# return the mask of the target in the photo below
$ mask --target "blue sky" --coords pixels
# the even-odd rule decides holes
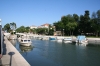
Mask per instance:
[[[60,20],[62,16],[70,14],[74,14],[75,13],[79,15],[84,14],[85,9],[86,10],[89,10],[91,15],[95,10],[95,12],[100,9],[100,0],[0,0],[0,19],[2,19],[2,24],[3,26],[8,23],[14,22],[18,25],[16,26],[19,27],[23,25],[24,26],[29,26],[34,25],[39,26],[46,23],[52,24],[56,21],[59,21]]]

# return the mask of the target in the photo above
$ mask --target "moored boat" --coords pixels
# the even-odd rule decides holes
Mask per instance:
[[[72,43],[72,38],[70,37],[65,38],[63,39],[64,43]]]
[[[31,39],[25,38],[23,39],[21,39],[20,44],[20,45],[25,46],[31,46],[31,42],[32,43]]]
[[[57,37],[57,42],[63,42],[63,37]]]
[[[56,37],[49,37],[49,40],[51,40],[55,41],[56,39]]]
[[[76,43],[81,44],[88,44],[88,41],[84,35],[79,35],[78,37],[77,35]]]

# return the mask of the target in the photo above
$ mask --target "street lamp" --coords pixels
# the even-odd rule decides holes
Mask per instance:
[[[1,24],[1,18],[0,20],[0,26]]]
[[[63,30],[63,37],[64,35],[64,28]]]

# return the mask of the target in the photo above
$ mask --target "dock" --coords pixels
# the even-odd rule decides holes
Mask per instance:
[[[4,37],[3,51],[3,55],[1,59],[0,60],[0,66],[30,66],[30,65],[18,51],[10,42],[7,38],[8,37]]]

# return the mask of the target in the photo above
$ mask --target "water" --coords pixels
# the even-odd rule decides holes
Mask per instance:
[[[55,41],[50,41],[36,40],[32,40],[32,42],[33,42],[31,47],[26,47],[20,46],[18,41],[16,41],[16,43],[14,45],[17,49],[22,55],[29,63],[32,66],[100,66],[100,46],[85,46],[73,44],[70,44],[58,43]]]

